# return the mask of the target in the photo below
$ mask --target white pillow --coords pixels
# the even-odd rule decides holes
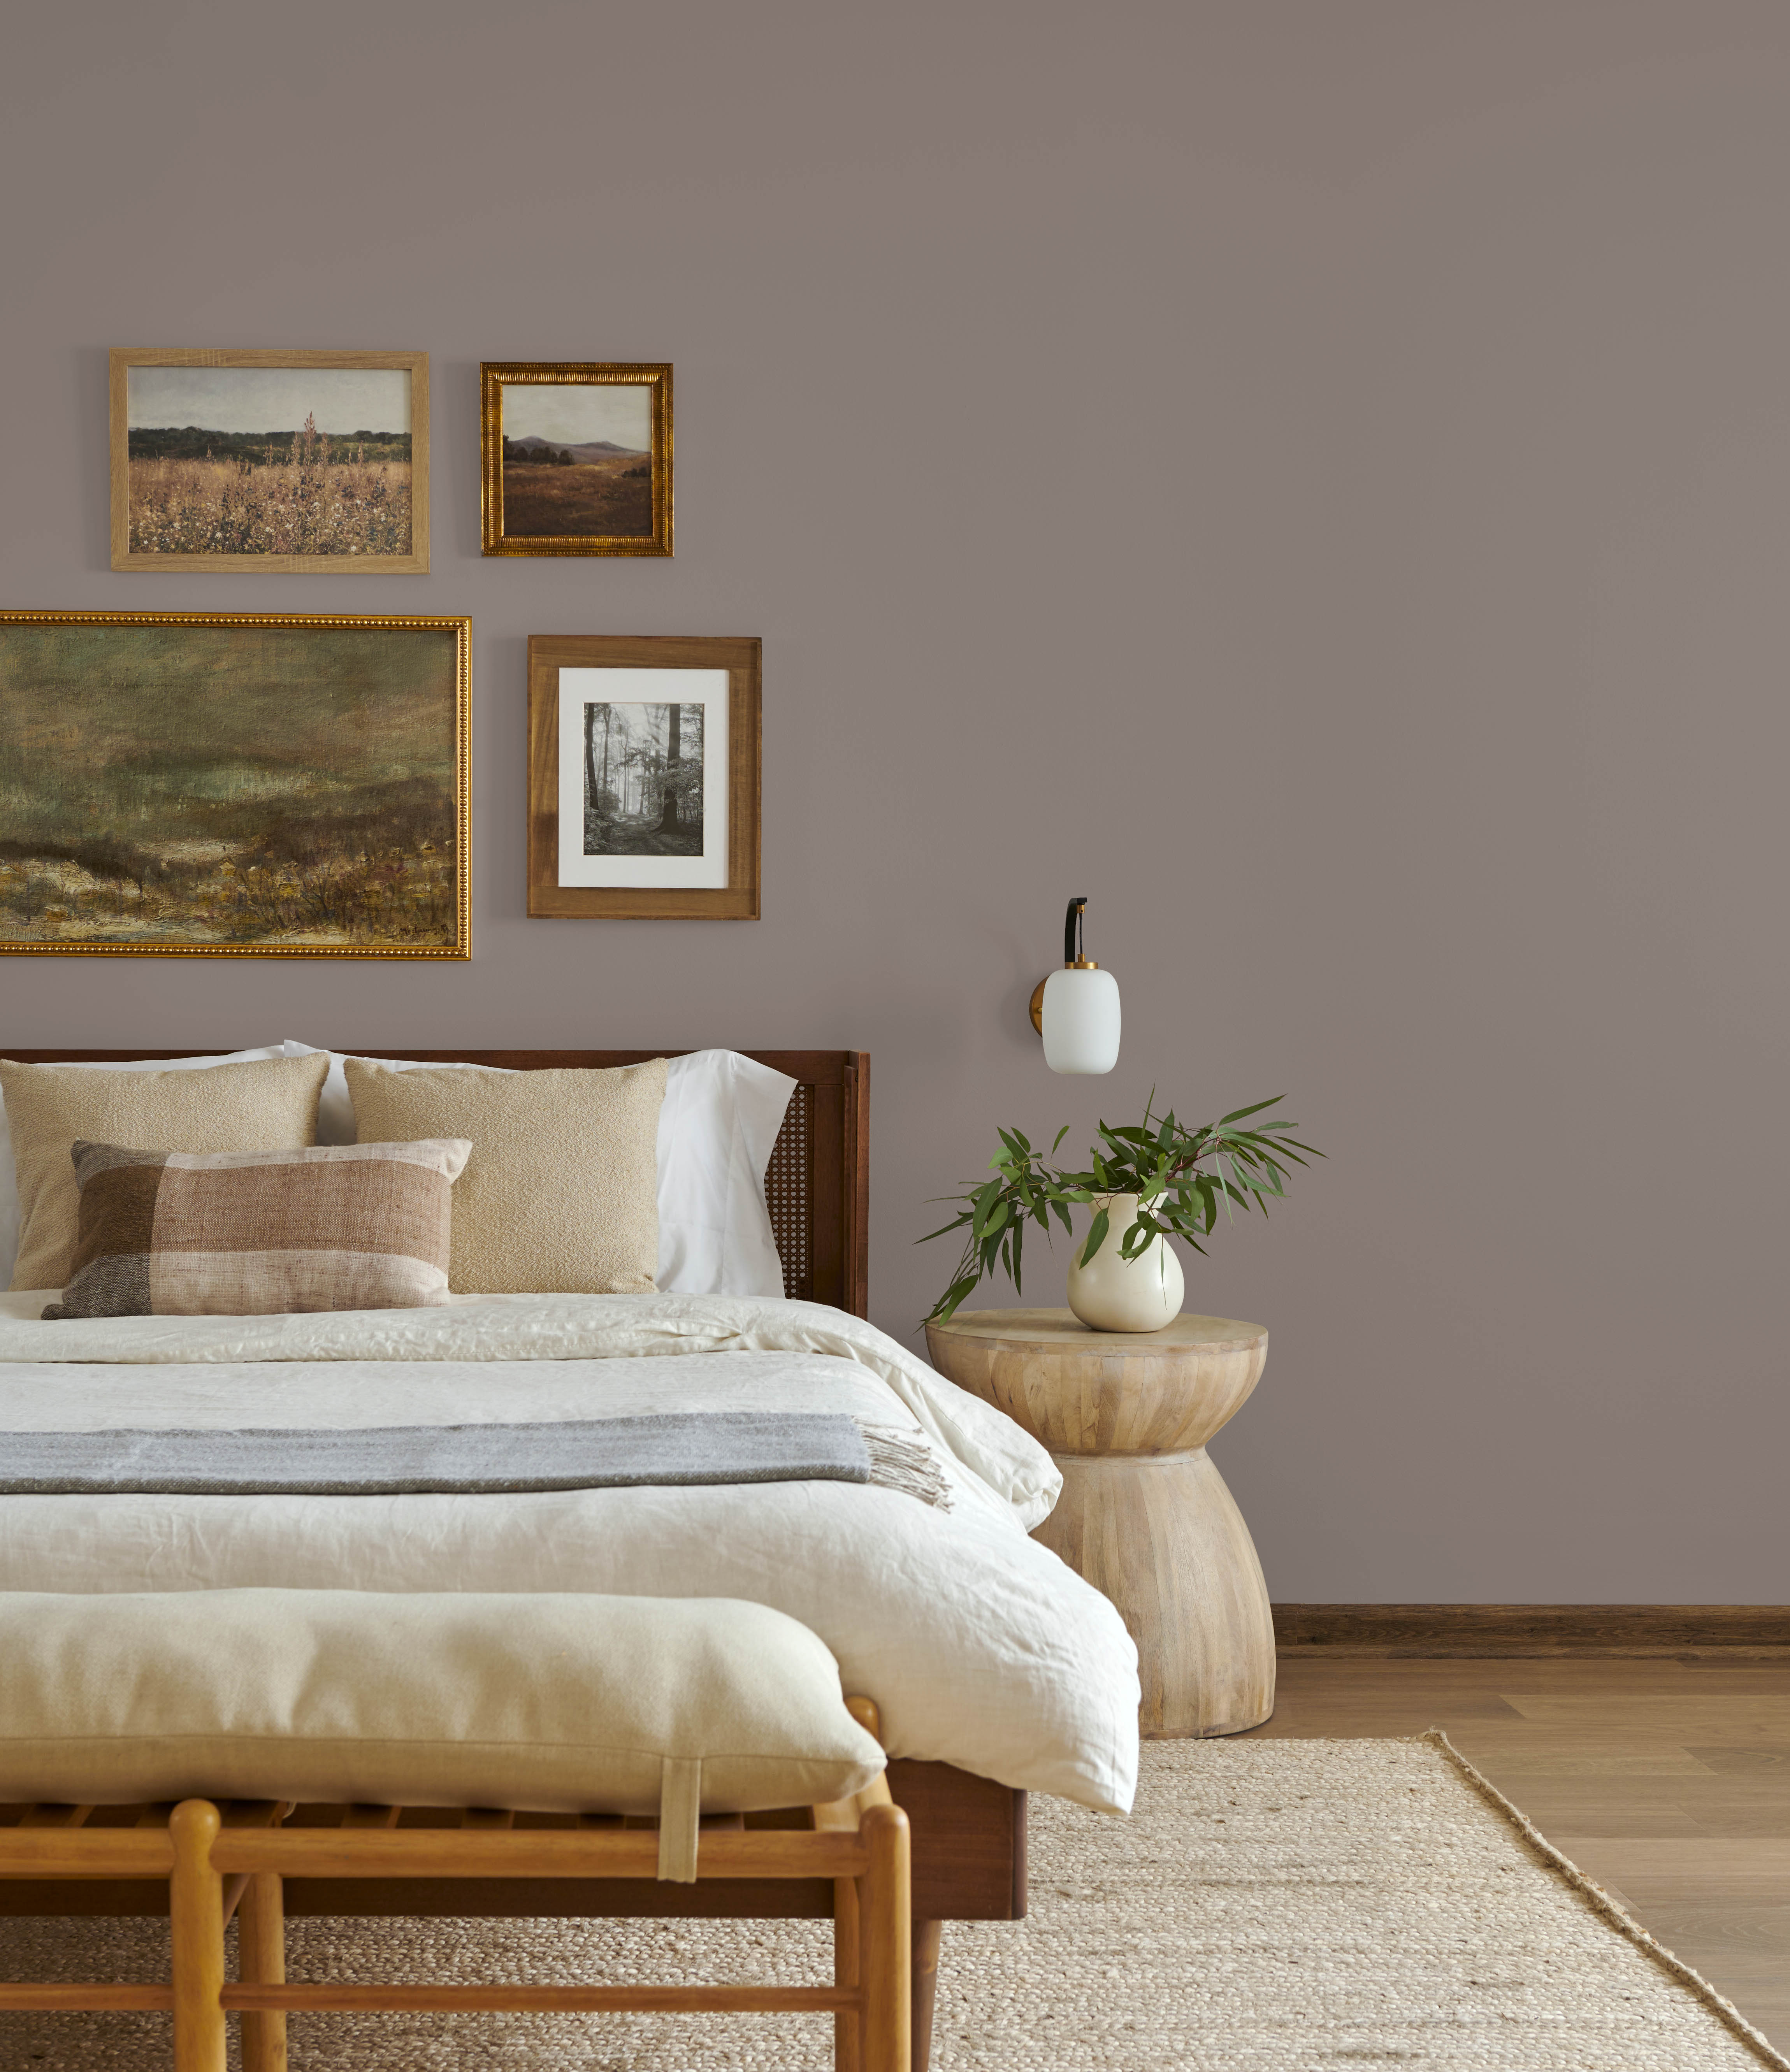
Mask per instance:
[[[17,1256],[22,1218],[10,1126],[6,1117],[3,1098],[0,1098],[0,1288],[10,1283]],[[277,1044],[227,1054],[134,1061],[80,1062],[76,1068],[121,1071],[200,1069],[229,1063],[276,1059],[289,1054],[282,1045]]]
[[[784,1293],[783,1271],[765,1200],[764,1173],[797,1081],[738,1053],[718,1049],[669,1059],[657,1138],[659,1245],[656,1283],[660,1292],[777,1297]],[[339,1054],[332,1052],[317,1117],[319,1145],[355,1141],[354,1114]],[[371,1061],[401,1070],[428,1067],[421,1062],[381,1059]],[[289,1056],[311,1054],[315,1048],[288,1038],[283,1050]],[[503,1071],[509,1068],[467,1066],[463,1069]]]

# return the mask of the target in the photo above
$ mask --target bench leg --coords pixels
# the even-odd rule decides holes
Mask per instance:
[[[864,1995],[862,2072],[910,2072],[911,2046],[911,1879],[908,1821],[900,1807],[873,1805],[865,1812],[860,1831],[867,1848],[870,1864],[862,1889],[862,1975]]]
[[[224,1977],[223,1881],[212,1863],[212,1850],[221,1824],[217,1808],[205,1800],[187,1800],[175,1807],[168,1823],[175,1856],[170,1890],[174,2000],[174,2055],[175,2072],[226,2072],[226,2020],[221,2000]]]
[[[248,1879],[238,1913],[240,1979],[244,1984],[282,1984],[286,1983],[282,1879],[276,1873],[256,1873]],[[245,2012],[241,2016],[243,2072],[288,2072],[286,2015],[283,2010]]]
[[[939,1920],[914,1921],[911,1930],[911,2072],[929,2072],[938,1967],[943,1924]]]
[[[834,1984],[854,1990],[860,1984],[862,1928],[858,1881],[851,1879],[835,1880]],[[862,2072],[861,2015],[853,2008],[837,2011],[834,2025],[834,2072]]]

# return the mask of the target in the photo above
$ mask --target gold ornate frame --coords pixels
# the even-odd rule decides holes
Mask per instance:
[[[115,943],[26,941],[0,938],[0,955],[175,956],[241,958],[388,958],[431,961],[464,961],[471,958],[471,776],[470,773],[471,619],[464,616],[0,610],[0,641],[7,627],[18,626],[191,627],[322,628],[451,631],[455,638],[455,942],[440,946],[297,945],[165,942]]]
[[[482,552],[488,557],[670,557],[673,553],[673,446],[672,366],[663,363],[483,363],[481,367]],[[504,385],[642,386],[649,388],[652,431],[651,480],[652,530],[650,536],[576,535],[509,536],[504,522],[502,388]]]
[[[114,570],[161,573],[385,574],[428,572],[430,563],[429,366],[426,352],[116,348],[109,355],[110,534],[111,565]],[[142,553],[130,552],[127,375],[130,367],[171,366],[224,368],[302,368],[404,370],[410,376],[412,532],[409,555],[281,555]]]

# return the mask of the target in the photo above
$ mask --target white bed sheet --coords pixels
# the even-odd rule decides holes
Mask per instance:
[[[877,1699],[891,1753],[948,1762],[1008,1784],[1123,1811],[1135,1787],[1138,1692],[1135,1647],[1113,1605],[1026,1532],[1053,1503],[1060,1480],[1046,1452],[998,1412],[962,1392],[874,1327],[825,1306],[757,1298],[562,1296],[464,1298],[443,1309],[295,1317],[37,1321],[46,1293],[0,1300],[0,1431],[116,1427],[352,1426],[594,1418],[675,1408],[833,1409],[924,1435],[953,1491],[948,1512],[882,1488],[826,1482],[454,1497],[0,1497],[0,1589],[97,1592],[269,1585],[402,1590],[568,1591],[743,1597],[776,1606],[818,1632],[838,1658],[846,1688]]]

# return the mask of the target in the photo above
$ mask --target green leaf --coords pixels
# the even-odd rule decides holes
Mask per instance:
[[[1105,1207],[1096,1213],[1078,1262],[1084,1268],[1099,1251],[1107,1235],[1109,1225],[1109,1213]]]
[[[1274,1096],[1268,1100],[1256,1103],[1222,1116],[1219,1120],[1220,1128],[1277,1104],[1285,1096]]]
[[[973,1274],[963,1276],[954,1281],[929,1314],[926,1322],[946,1322],[970,1293],[974,1293],[981,1276]]]

